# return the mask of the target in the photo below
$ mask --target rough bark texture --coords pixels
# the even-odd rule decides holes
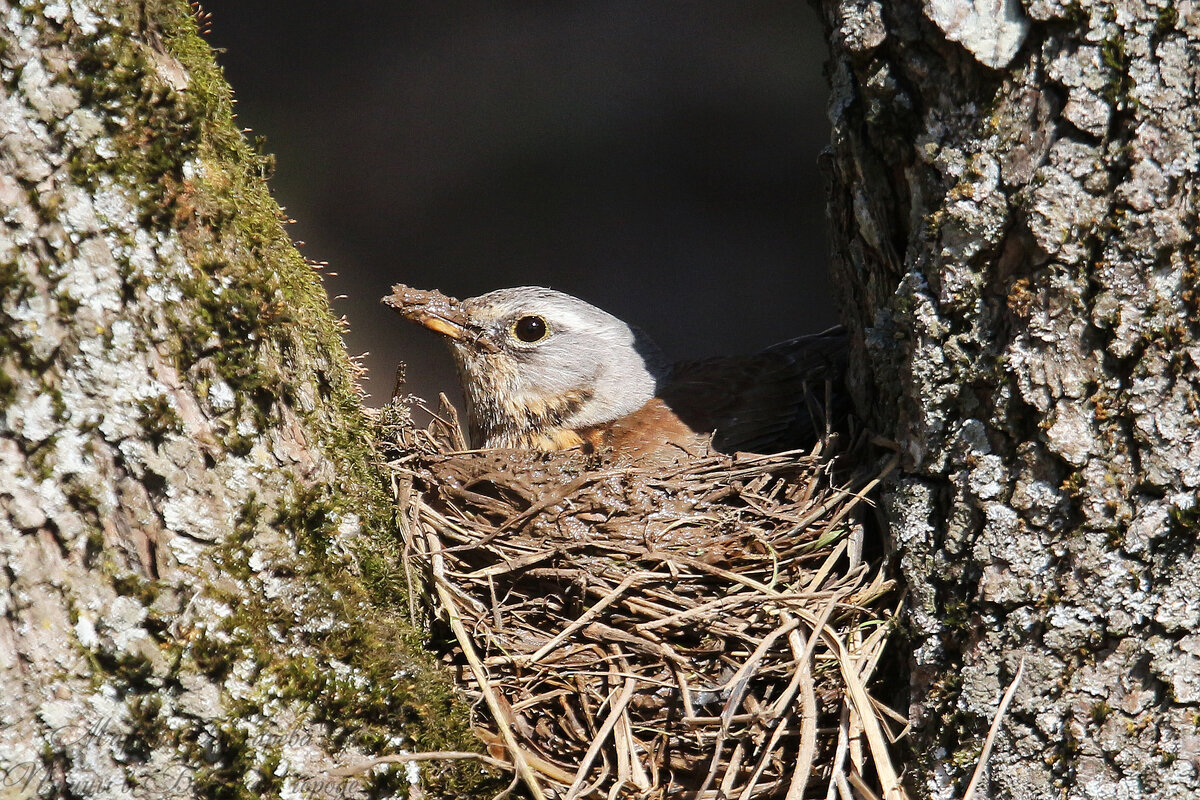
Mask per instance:
[[[960,0],[821,0],[832,48],[831,214],[845,315],[854,329],[858,405],[902,446],[905,467],[884,498],[890,534],[908,585],[914,763],[907,772],[918,794],[947,798],[961,792],[1001,693],[1024,658],[1027,673],[991,763],[987,796],[1022,798],[1168,798],[1200,796],[1200,560],[1196,547],[1200,463],[1197,186],[1200,169],[1200,5],[1189,0],[1138,2],[1031,0],[989,3]]]
[[[446,680],[420,653],[420,639],[397,612],[403,597],[388,546],[389,502],[370,467],[371,448],[346,356],[317,279],[292,247],[262,180],[268,162],[248,148],[234,126],[228,90],[183,2],[0,2],[0,609],[0,773],[6,793],[63,797],[356,796],[417,782],[448,795],[463,793],[479,770],[397,765],[347,780],[327,772],[371,753],[464,748],[468,736]]]

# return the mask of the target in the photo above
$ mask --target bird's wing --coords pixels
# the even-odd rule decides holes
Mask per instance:
[[[713,447],[724,452],[770,453],[811,446],[826,433],[827,425],[835,428],[848,410],[848,399],[842,382],[846,366],[847,336],[841,327],[783,342],[752,356],[717,358],[676,364],[659,394],[675,413],[695,431],[715,432]]]

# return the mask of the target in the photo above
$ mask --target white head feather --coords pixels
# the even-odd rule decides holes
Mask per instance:
[[[499,393],[517,407],[538,408],[562,398],[578,398],[557,423],[572,430],[611,422],[637,410],[654,397],[658,381],[667,369],[660,351],[646,336],[614,316],[570,295],[539,287],[518,287],[499,290],[463,301],[463,309],[494,348],[482,348],[468,340],[450,340],[463,380],[473,432],[485,432],[494,427],[520,427],[520,419],[497,419],[505,410],[492,407]],[[532,342],[523,341],[516,334],[516,323],[526,317],[540,318],[546,325],[545,337]]]

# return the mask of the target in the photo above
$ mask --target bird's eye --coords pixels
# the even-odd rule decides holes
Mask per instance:
[[[526,343],[535,343],[544,339],[548,334],[548,327],[546,321],[543,317],[534,315],[520,317],[514,324],[512,330],[517,339]]]

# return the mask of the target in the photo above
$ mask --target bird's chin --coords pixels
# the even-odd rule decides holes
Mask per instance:
[[[498,397],[507,392],[511,394],[514,371],[507,359],[498,354],[481,351],[465,342],[450,341],[450,347],[465,394],[482,398],[488,396]]]

